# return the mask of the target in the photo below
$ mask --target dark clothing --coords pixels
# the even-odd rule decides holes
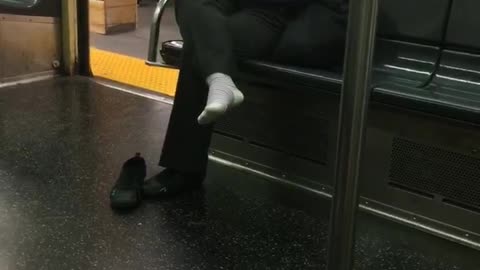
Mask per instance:
[[[208,157],[208,150],[212,133],[212,126],[200,126],[197,122],[197,118],[204,108],[208,93],[208,88],[205,80],[208,75],[219,72],[235,76],[237,58],[271,59],[292,64],[326,66],[341,58],[342,53],[334,53],[343,47],[345,31],[345,20],[330,9],[318,4],[300,5],[294,8],[281,5],[271,5],[267,7],[260,5],[251,5],[250,1],[222,0],[176,0],[176,15],[184,42],[184,52],[175,100],[160,162],[161,166],[188,173],[205,173]],[[301,52],[300,57],[294,57]]]
[[[340,64],[343,59],[347,20],[346,13],[341,12],[337,12],[333,9],[322,4],[314,3],[301,10],[293,20],[289,22],[271,57],[274,62],[297,66],[316,68],[328,68]]]
[[[256,8],[237,0],[176,0],[176,18],[186,47],[192,46],[195,52],[193,59],[205,77],[216,72],[232,74],[237,57],[259,58],[270,52],[275,46],[286,25],[289,12],[283,7]]]
[[[161,166],[185,172],[196,173],[203,173],[206,167],[208,156],[207,156],[212,130],[212,126],[199,126],[197,118],[204,108],[208,93],[208,88],[205,81],[206,76],[217,72],[232,74],[235,69],[236,57],[255,58],[260,58],[272,51],[285,28],[288,16],[284,8],[260,9],[249,8],[237,13],[240,7],[233,0],[176,0],[176,17],[184,42],[184,54],[174,103],[160,163]]]
[[[254,5],[266,5],[273,6],[277,5],[288,6],[302,5],[307,4],[314,1],[315,0],[247,0],[243,1],[246,2],[250,3]]]

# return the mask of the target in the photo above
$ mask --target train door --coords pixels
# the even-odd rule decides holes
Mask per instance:
[[[151,21],[157,6],[157,0],[145,0],[141,1],[133,0],[114,1],[110,0],[89,0],[89,9],[90,55],[91,69],[94,76],[111,82],[118,83],[142,90],[152,91],[157,94],[169,96],[174,95],[178,74],[177,70],[157,68],[146,65],[145,60],[147,56]],[[167,25],[169,39],[179,39],[179,33],[173,15],[173,8],[169,8],[166,15],[165,21]]]

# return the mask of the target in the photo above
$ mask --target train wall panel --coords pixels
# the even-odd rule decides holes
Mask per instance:
[[[376,203],[383,211],[406,221],[419,223],[455,236],[480,240],[480,193],[478,186],[480,179],[480,127],[430,115],[422,114],[374,103],[370,108],[360,187],[362,197],[367,201]],[[244,166],[289,179],[319,191],[332,191],[334,176],[339,97],[316,90],[286,89],[264,86],[254,87],[242,84],[242,89],[248,97],[244,106],[233,112],[216,126],[216,132],[211,149]],[[268,142],[257,143],[264,138],[271,138]]]
[[[61,27],[59,18],[0,14],[0,54],[0,82],[7,81],[12,78],[42,72],[55,71],[54,62],[61,60]]]

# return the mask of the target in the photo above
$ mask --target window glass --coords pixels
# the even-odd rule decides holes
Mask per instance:
[[[0,6],[6,6],[23,8],[27,8],[35,6],[40,0],[0,0]]]

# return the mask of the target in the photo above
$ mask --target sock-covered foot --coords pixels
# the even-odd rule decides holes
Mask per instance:
[[[155,198],[163,198],[180,194],[187,191],[200,188],[205,177],[201,174],[182,173],[172,169],[166,169],[155,176],[149,179],[144,183],[143,188],[143,192],[146,197]]]
[[[146,164],[144,159],[138,153],[136,156],[126,161],[123,166],[119,177],[115,183],[111,191],[110,196],[111,208],[118,210],[132,209],[139,205],[141,201],[142,189],[143,184],[146,174]]]
[[[242,92],[237,88],[231,77],[225,74],[221,73],[215,73],[207,77],[207,83],[209,87],[209,93],[207,103],[205,108],[198,118],[199,124],[204,125],[212,123],[219,119],[223,115],[230,109],[241,104],[244,99]]]

